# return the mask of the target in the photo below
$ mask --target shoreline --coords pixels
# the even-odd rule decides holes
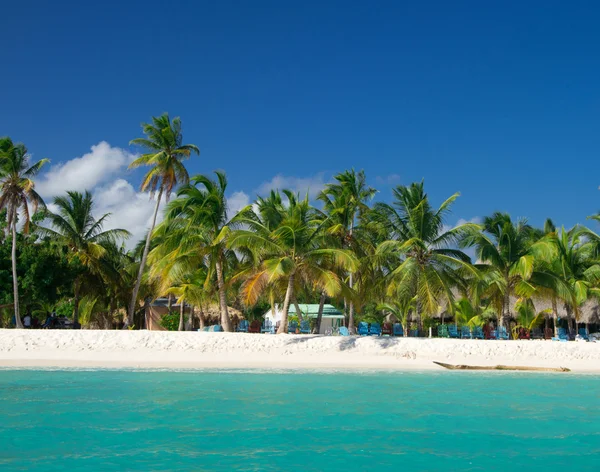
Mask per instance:
[[[536,341],[493,341],[427,338],[351,337],[304,335],[270,335],[233,333],[132,331],[0,330],[0,369],[37,368],[177,369],[247,369],[270,370],[328,370],[365,372],[372,371],[447,371],[441,367],[432,362],[489,366],[497,365],[543,367],[567,367],[574,373],[600,374],[600,343]]]

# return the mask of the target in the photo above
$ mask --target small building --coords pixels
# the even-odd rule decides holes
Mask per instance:
[[[344,325],[345,321],[345,317],[343,313],[331,304],[324,304],[321,325],[319,334],[325,334],[327,331]],[[311,320],[316,320],[318,316],[319,304],[299,304],[300,309],[302,312],[302,317]],[[275,313],[273,313],[271,309],[262,317],[274,324],[280,321],[282,316],[282,307],[279,305],[275,305]],[[297,315],[295,305],[290,305],[288,315],[293,316]]]

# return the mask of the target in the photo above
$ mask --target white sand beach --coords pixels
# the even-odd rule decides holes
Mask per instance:
[[[297,335],[263,335],[238,333],[120,331],[83,330],[0,330],[0,367],[92,367],[115,368],[246,368],[279,369],[291,368],[364,370],[369,369],[409,370],[440,369],[433,361],[460,364],[483,365],[511,365],[549,367],[566,367],[575,372],[589,372],[600,373],[600,343],[535,341],[497,341],[368,337],[353,337]]]

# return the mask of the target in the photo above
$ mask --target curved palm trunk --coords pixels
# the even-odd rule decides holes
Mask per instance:
[[[228,332],[232,331],[231,321],[228,312],[228,308],[226,298],[226,293],[223,275],[222,265],[221,260],[221,255],[219,251],[215,265],[216,268],[220,310],[221,314],[221,324],[224,331]]]
[[[283,334],[287,333],[288,329],[288,314],[290,302],[293,296],[294,274],[291,274],[289,278],[283,308],[281,322],[277,332],[277,334]]]
[[[293,301],[297,315],[300,323],[301,322],[303,321],[303,315],[299,305],[295,296],[293,300]]]
[[[499,324],[499,326],[504,326],[504,325],[510,314],[510,286],[507,280],[507,285],[506,292],[504,295],[503,308],[502,313],[500,317]]]
[[[148,232],[140,266],[137,279],[134,288],[128,312],[128,324],[133,326],[134,320],[134,314],[137,302],[137,298],[141,284],[142,277],[146,263],[149,251],[152,233],[154,229],[163,192],[163,189],[161,185],[158,195],[151,226],[149,232]]]
[[[204,329],[205,325],[205,321],[204,314],[202,306],[200,306],[199,319],[200,330]]]
[[[320,334],[322,319],[326,295],[324,291],[322,291],[320,297],[318,312],[316,323],[316,334]]]
[[[24,328],[20,317],[19,308],[18,281],[17,275],[16,254],[16,239],[17,235],[16,230],[16,219],[17,218],[13,217],[12,226],[12,248],[11,252],[12,264],[13,290],[14,304],[14,308],[15,324],[16,328],[20,329]]]
[[[180,317],[179,322],[178,331],[184,331],[184,305],[183,301],[181,301],[180,306]]]

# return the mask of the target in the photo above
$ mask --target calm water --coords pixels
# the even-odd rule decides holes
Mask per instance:
[[[0,371],[0,471],[19,470],[215,470],[360,471],[372,469],[409,470],[599,470],[600,466],[600,377],[564,375],[520,375],[468,373],[379,373],[375,374],[309,373],[249,373],[228,371],[164,372],[124,371]]]

